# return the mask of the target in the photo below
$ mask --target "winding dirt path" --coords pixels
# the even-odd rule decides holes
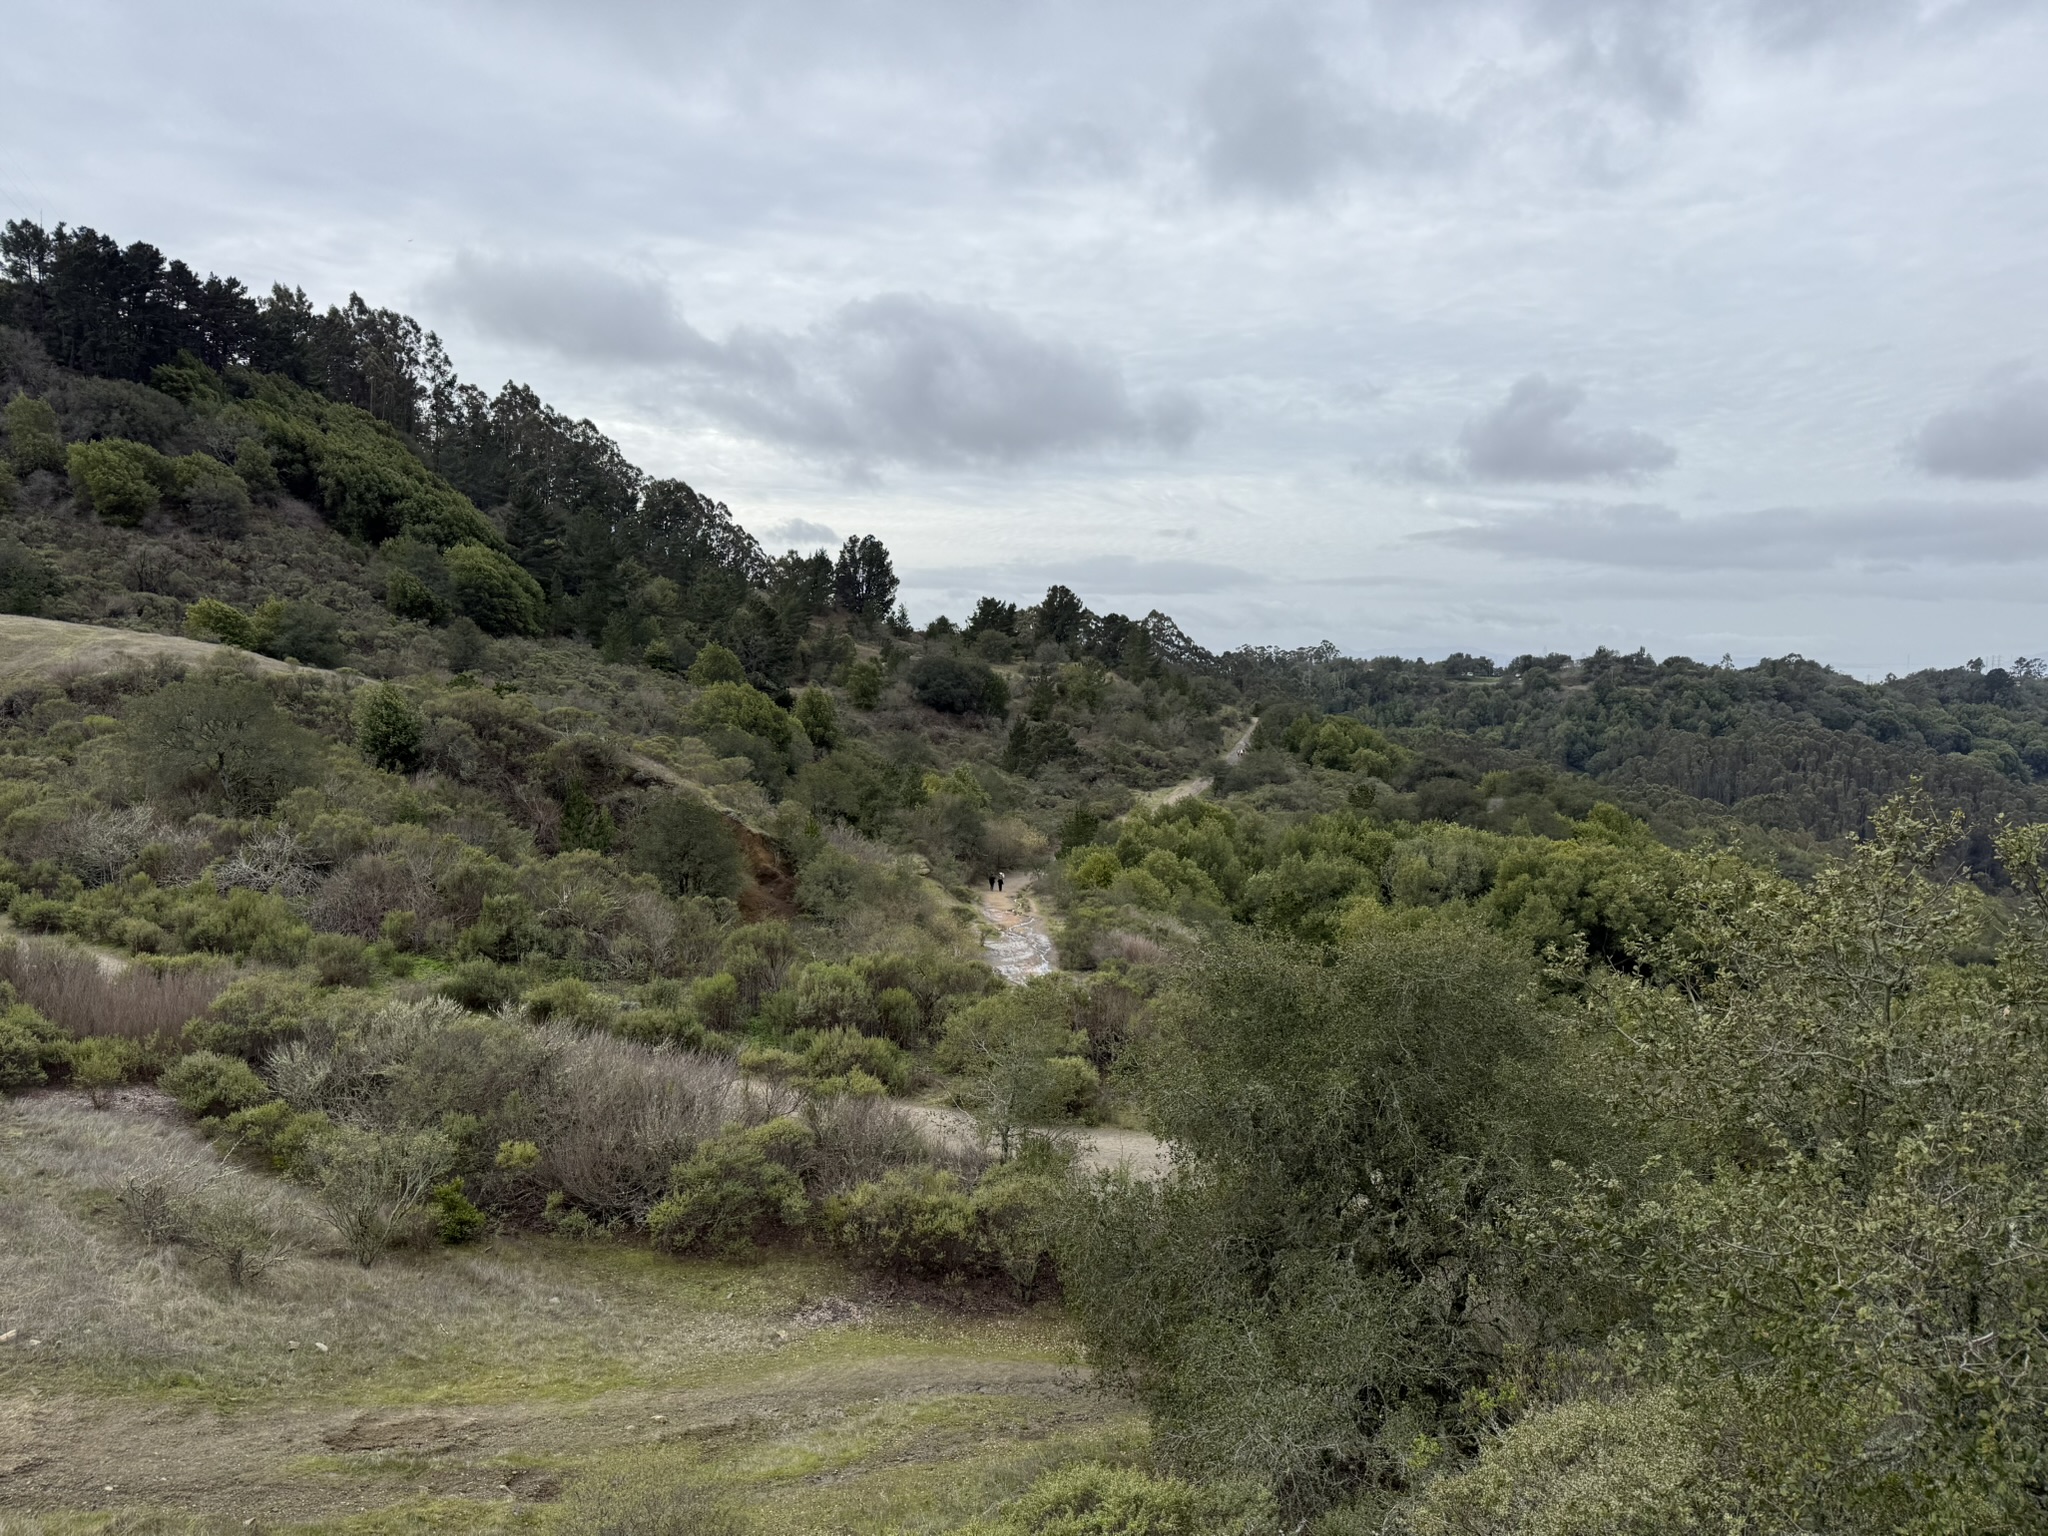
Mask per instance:
[[[992,967],[1014,986],[1058,970],[1056,950],[1042,910],[1030,894],[1035,878],[1027,873],[1005,877],[1004,890],[977,893],[981,914],[995,930],[982,939]],[[1166,1145],[1148,1133],[1116,1126],[1059,1131],[1079,1144],[1079,1165],[1093,1171],[1125,1170],[1140,1178],[1158,1178],[1168,1166]],[[900,1106],[918,1119],[930,1136],[943,1144],[965,1148],[980,1145],[979,1131],[971,1117],[963,1111],[939,1105],[904,1103]]]
[[[1183,782],[1141,798],[1148,809],[1167,806],[1207,792],[1213,786],[1213,778],[1208,775]],[[1247,750],[1256,726],[1254,722],[1246,726],[1236,743],[1223,754],[1222,761],[1227,764],[1234,764],[1240,761]]]

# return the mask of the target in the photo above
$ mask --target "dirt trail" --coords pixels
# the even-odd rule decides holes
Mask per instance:
[[[1203,776],[1180,783],[1142,798],[1143,803],[1152,808],[1167,806],[1207,792],[1213,785],[1213,777]],[[1255,722],[1247,726],[1236,743],[1223,754],[1222,762],[1235,765],[1244,756],[1256,727]]]
[[[1029,894],[1035,878],[1027,873],[1005,877],[1003,891],[990,890],[978,894],[982,915],[995,927],[996,933],[983,939],[994,969],[1012,983],[1020,984],[1034,976],[1048,974],[1057,968],[1054,945],[1042,913]]]
[[[978,896],[981,913],[996,930],[983,941],[992,966],[1012,984],[1021,985],[1032,977],[1052,973],[1058,968],[1055,948],[1042,910],[1030,893],[1035,878],[1029,873],[1006,877],[1002,891],[982,891]],[[1080,1166],[1096,1171],[1123,1168],[1140,1177],[1156,1177],[1164,1171],[1168,1160],[1164,1144],[1148,1133],[1114,1126],[1062,1131],[1080,1145]],[[918,1118],[936,1141],[962,1148],[979,1145],[979,1132],[971,1117],[961,1110],[932,1105],[906,1103],[900,1106]]]

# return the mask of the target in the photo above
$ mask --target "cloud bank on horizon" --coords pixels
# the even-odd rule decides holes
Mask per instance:
[[[2048,558],[2048,183],[2038,173],[2048,8],[2032,0],[1463,0],[970,8],[897,0],[846,10],[775,1],[673,4],[256,6],[249,0],[174,15],[136,0],[23,0],[0,69],[14,127],[0,151],[0,213],[91,224],[246,279],[407,308],[443,335],[466,377],[517,377],[613,434],[636,460],[717,494],[771,544],[829,545],[836,528],[884,536],[918,615],[1063,578],[1106,607],[1168,607],[1209,644],[1337,642],[1353,652],[1629,648],[1750,656],[1796,649],[1857,669],[2048,646],[2035,593]],[[261,111],[221,79],[260,83],[290,111]]]

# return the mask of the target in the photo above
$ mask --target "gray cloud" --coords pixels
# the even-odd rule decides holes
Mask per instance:
[[[578,360],[667,366],[680,374],[698,406],[757,437],[855,462],[878,459],[931,464],[1012,463],[1067,451],[1114,446],[1185,447],[1202,422],[1194,397],[1176,389],[1134,397],[1113,359],[1059,338],[1037,335],[999,311],[902,292],[851,302],[803,333],[740,327],[721,343],[700,333],[679,315],[664,284],[584,265],[494,261],[466,253],[431,289],[434,298],[498,339],[543,347]]]
[[[1458,131],[1451,119],[1434,113],[1395,110],[1376,102],[1359,86],[1339,78],[1296,19],[1278,15],[1227,38],[1193,96],[1192,117],[1200,164],[1210,185],[1219,191],[1286,200],[1311,195],[1345,169],[1418,167],[1446,162],[1456,152]]]
[[[1908,456],[1918,468],[1929,475],[1978,480],[2019,480],[2048,472],[2048,378],[2006,373],[1989,381],[1970,402],[1932,417],[1908,443]]]
[[[1529,514],[1498,514],[1412,536],[1415,542],[1478,550],[1509,557],[1656,571],[1731,570],[1793,572],[1839,567],[1920,565],[1983,566],[2048,560],[2048,507],[2041,504],[1958,504],[1892,503],[1848,508],[1780,508],[1709,517],[1692,517],[1655,505],[1561,506]]]
[[[764,437],[815,452],[926,463],[1015,462],[1059,452],[1118,445],[1184,447],[1201,422],[1195,399],[1175,390],[1135,399],[1113,360],[1064,340],[1036,335],[997,311],[909,294],[891,294],[849,304],[805,334],[739,331],[726,343],[703,401],[732,421]]]
[[[1191,596],[1243,590],[1267,585],[1268,578],[1238,567],[1211,562],[1178,559],[1148,560],[1118,555],[1096,555],[1045,563],[1021,562],[987,566],[926,569],[905,574],[905,584],[929,591],[968,594],[1012,592],[1036,596],[1051,584],[1060,583],[1074,588],[1091,606],[1102,607],[1097,597],[1111,599]]]
[[[660,363],[715,354],[715,348],[676,313],[665,285],[657,279],[630,277],[587,262],[503,260],[462,252],[447,271],[427,284],[427,295],[439,308],[459,314],[483,331],[507,341],[544,347],[567,357],[606,362]]]
[[[1499,404],[1464,424],[1453,453],[1412,455],[1405,463],[1409,472],[1421,478],[1451,483],[1460,481],[1537,482],[1636,481],[1676,462],[1676,449],[1646,432],[1626,427],[1587,427],[1572,420],[1585,399],[1583,387],[1536,374],[1518,380]]]
[[[811,548],[836,545],[839,537],[831,527],[794,516],[759,531],[758,538],[769,547]]]

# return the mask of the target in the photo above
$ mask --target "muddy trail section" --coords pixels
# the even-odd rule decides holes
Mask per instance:
[[[1029,873],[1003,877],[1003,889],[977,893],[981,914],[995,931],[983,938],[990,965],[1010,983],[1021,984],[1035,976],[1049,974],[1057,969],[1055,947],[1041,907],[1030,895],[1035,878]]]

